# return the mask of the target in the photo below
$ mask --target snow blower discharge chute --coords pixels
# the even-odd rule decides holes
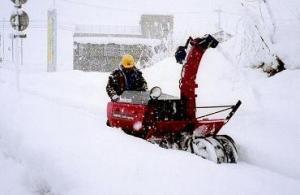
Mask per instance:
[[[219,42],[212,35],[205,35],[204,37],[195,39],[189,38],[184,46],[179,47],[175,55],[177,62],[181,63],[186,61],[182,68],[180,83],[180,98],[169,95],[163,93],[159,87],[155,87],[148,91],[124,91],[118,102],[109,102],[107,106],[107,125],[113,127],[119,127],[127,133],[144,139],[152,143],[157,144],[162,147],[187,151],[217,163],[236,163],[238,158],[236,146],[232,138],[227,135],[217,135],[221,128],[229,121],[241,104],[240,100],[234,105],[196,107],[196,96],[195,91],[197,87],[196,78],[200,62],[203,55],[208,48],[216,48]],[[218,109],[219,110],[197,117],[196,115],[197,109],[211,109]],[[211,119],[207,117],[226,111],[228,112],[227,116],[220,119]],[[187,47],[190,47],[188,53],[187,58],[185,61]]]

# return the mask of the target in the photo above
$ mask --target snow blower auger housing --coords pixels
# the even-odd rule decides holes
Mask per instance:
[[[182,68],[182,73],[180,81],[180,98],[162,93],[160,87],[155,87],[148,91],[124,91],[118,102],[109,102],[107,106],[107,116],[108,118],[107,125],[113,127],[118,127],[124,130],[126,133],[140,137],[154,143],[158,144],[162,147],[182,150],[190,152],[218,163],[237,163],[237,151],[236,146],[232,138],[226,135],[217,135],[220,130],[230,119],[242,103],[239,101],[234,105],[197,107],[195,89],[197,88],[196,77],[201,59],[207,48],[215,48],[219,43],[212,35],[207,35],[201,38],[192,39],[191,37],[187,40],[186,45],[179,47],[175,55],[177,62],[183,62],[186,56],[185,50],[190,46],[186,61]],[[206,109],[209,108],[219,109],[220,110],[198,117],[196,115],[196,109]],[[219,119],[210,119],[207,117],[225,111],[229,112],[226,117]]]

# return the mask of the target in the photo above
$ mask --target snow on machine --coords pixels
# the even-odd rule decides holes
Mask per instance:
[[[163,93],[159,87],[155,87],[148,91],[124,91],[118,102],[109,102],[107,105],[107,125],[113,127],[118,127],[122,129],[127,133],[144,139],[153,143],[159,144],[162,147],[187,151],[218,163],[236,163],[238,158],[236,146],[232,138],[227,135],[218,135],[221,128],[229,121],[241,104],[239,100],[235,105],[211,106],[197,107],[195,89],[197,88],[196,77],[201,59],[207,48],[216,48],[219,42],[212,35],[207,35],[201,38],[192,39],[191,37],[187,40],[186,45],[179,47],[175,55],[178,63],[183,63],[186,56],[186,49],[190,46],[187,58],[182,68],[180,83],[180,98]],[[201,116],[196,116],[197,109],[210,109],[219,109]],[[207,118],[224,111],[228,112],[225,118]]]

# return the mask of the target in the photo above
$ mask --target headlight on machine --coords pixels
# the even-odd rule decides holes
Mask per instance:
[[[161,88],[156,86],[157,87],[153,87],[150,91],[150,98],[153,99],[157,99],[161,96],[162,92]]]

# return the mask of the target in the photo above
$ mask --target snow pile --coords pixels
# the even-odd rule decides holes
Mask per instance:
[[[232,73],[235,68],[225,60],[219,52],[211,49],[205,54],[198,76],[198,103],[202,105],[207,104],[221,104],[234,103],[235,98],[240,98],[243,102],[242,107],[225,127],[222,132],[232,136],[238,144],[240,153],[240,162],[235,165],[226,164],[218,165],[188,153],[163,149],[137,138],[124,134],[121,130],[106,127],[106,103],[108,99],[105,89],[108,73],[87,73],[78,71],[55,73],[21,73],[20,94],[15,89],[14,72],[1,70],[0,104],[1,108],[0,127],[0,169],[5,171],[5,175],[1,174],[0,180],[5,180],[9,174],[8,184],[13,183],[15,188],[0,184],[1,193],[12,194],[157,194],[196,194],[200,192],[210,194],[277,194],[297,194],[300,189],[300,175],[297,168],[300,161],[296,150],[299,146],[299,125],[294,114],[290,114],[283,118],[281,113],[294,113],[299,109],[296,105],[300,95],[295,89],[300,73],[286,71],[268,81],[263,74],[241,70]],[[150,87],[157,85],[162,86],[163,91],[178,96],[178,81],[181,65],[176,64],[174,59],[168,59],[144,71]],[[277,86],[272,83],[277,83],[282,90],[276,91]],[[279,109],[274,109],[274,104],[279,105]],[[269,83],[266,87],[260,84]],[[291,93],[293,98],[288,98]]]

